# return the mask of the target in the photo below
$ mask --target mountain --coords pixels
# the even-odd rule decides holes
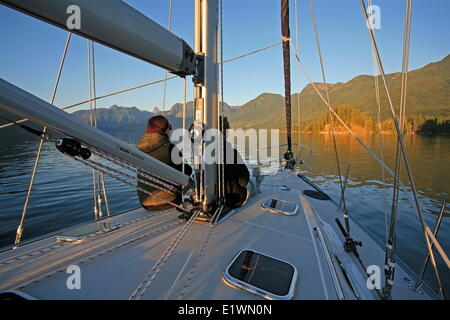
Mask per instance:
[[[174,128],[178,128],[182,126],[182,122],[183,104],[177,103],[166,111],[162,111],[155,107],[152,112],[146,111],[142,111],[135,107],[126,107],[114,105],[109,108],[97,108],[97,124],[98,128],[107,131],[121,130],[126,131],[136,131],[141,132],[144,130],[147,120],[153,116],[158,115],[163,115],[167,118]],[[79,110],[71,114],[88,123],[90,122],[90,110]],[[192,121],[194,109],[193,101],[189,101],[186,106],[186,111],[187,117],[186,121],[189,125]],[[230,106],[224,102],[224,113],[227,117],[239,108]]]
[[[97,113],[97,126],[101,129],[106,131],[121,130],[141,131],[145,126],[145,122],[154,115],[147,111],[142,111],[135,107],[131,107],[131,108],[114,105],[109,108],[97,108],[96,115]],[[90,122],[90,110],[79,110],[71,114],[88,123]]]
[[[135,107],[125,107],[114,105],[109,108],[97,108],[97,127],[106,131],[112,131],[117,130],[126,131],[141,132],[145,130],[147,120],[158,113],[143,111]],[[71,114],[88,123],[90,122],[90,110],[80,110]],[[174,127],[181,127],[182,123],[182,120],[168,113],[166,117]]]
[[[445,123],[446,119],[450,119],[450,55],[441,61],[430,64],[422,68],[409,72],[408,77],[407,115],[416,117],[424,122],[434,118]],[[278,94],[264,93],[241,106],[230,106],[224,102],[225,115],[229,118],[231,126],[235,128],[285,128],[284,97]],[[377,114],[373,76],[362,75],[356,77],[345,83],[328,84],[329,95],[332,106],[351,113],[355,115],[361,113],[360,119],[367,117],[375,122]],[[140,110],[134,107],[128,108],[114,105],[109,108],[97,108],[98,127],[107,131],[115,130],[143,131],[147,120],[154,115],[161,114],[167,117],[174,127],[182,127],[182,103],[177,103],[165,112],[156,108],[151,112]],[[300,99],[300,114],[302,125],[302,129],[311,124],[319,125],[327,119],[323,117],[328,111],[326,107],[310,83],[298,94],[292,94],[292,119],[293,129],[297,129],[297,99]],[[386,74],[388,85],[395,108],[397,109],[400,101],[401,73]],[[390,114],[387,97],[381,82],[382,120],[390,119]],[[80,110],[72,114],[89,123],[89,110]],[[187,124],[191,123],[194,110],[193,102],[189,101],[187,105]],[[315,85],[325,94],[323,84],[317,82]],[[353,109],[359,112],[349,112]]]
[[[183,114],[183,104],[181,103],[175,103],[169,110],[165,111],[159,110],[156,106],[152,112],[154,114],[162,115],[167,116],[172,116],[178,118],[182,118]],[[223,104],[224,113],[226,117],[230,115],[239,109],[240,107],[233,106],[229,106],[225,101]],[[192,116],[194,112],[194,101],[190,101],[186,103],[186,114],[188,118],[192,118]]]
[[[450,55],[441,61],[430,64],[422,68],[409,72],[408,77],[407,115],[421,115],[431,117],[445,117],[450,118]],[[274,94],[262,94],[253,100],[245,104],[237,111],[230,115],[230,122],[234,127],[275,128],[285,128],[284,98],[280,95]],[[345,83],[328,84],[330,100],[333,107],[349,107],[357,109],[375,119],[377,109],[374,86],[374,76],[360,75]],[[300,92],[300,116],[303,124],[320,119],[323,114],[327,112],[327,108],[318,96],[310,83]],[[395,73],[386,75],[388,85],[395,109],[397,109],[400,101],[401,73]],[[381,89],[382,115],[383,119],[390,116],[388,101],[384,88],[380,82]],[[292,119],[293,127],[297,127],[297,102],[298,94],[293,94],[292,99]],[[316,84],[325,96],[324,85],[317,83]],[[258,117],[254,117],[256,109]]]
[[[232,113],[229,117],[230,125],[235,128],[275,128],[284,127],[283,120],[285,116],[284,105],[284,97],[278,94],[264,93],[254,99],[241,106],[238,110]]]

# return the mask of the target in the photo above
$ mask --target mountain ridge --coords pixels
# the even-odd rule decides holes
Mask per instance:
[[[430,63],[421,68],[408,72],[408,78],[407,114],[416,116],[450,118],[450,54],[440,61]],[[285,128],[284,96],[273,93],[262,93],[241,106],[231,106],[224,102],[225,113],[228,117],[231,125],[236,128]],[[374,77],[370,75],[359,75],[346,82],[340,82],[327,84],[330,97],[331,105],[335,108],[343,107],[356,109],[373,119],[376,119],[378,109],[375,97],[374,82]],[[152,111],[144,111],[134,107],[123,107],[114,105],[109,108],[97,108],[98,127],[107,130],[121,129],[126,130],[143,130],[146,120],[152,116],[159,114],[165,115],[175,127],[181,127],[183,104],[177,103],[164,112],[156,108]],[[328,110],[313,88],[312,84],[308,84],[300,93],[300,116],[302,127],[320,119]],[[397,72],[385,75],[395,109],[397,109],[400,101],[401,73]],[[380,80],[380,89],[382,109],[382,118],[388,120],[391,116],[387,96]],[[294,130],[298,127],[297,120],[298,116],[297,105],[298,94],[293,94],[291,98],[292,102],[292,121]],[[188,101],[186,110],[187,122],[191,123],[194,110],[193,101]],[[80,110],[72,113],[84,121],[89,122],[89,110]],[[314,83],[324,95],[324,83]]]

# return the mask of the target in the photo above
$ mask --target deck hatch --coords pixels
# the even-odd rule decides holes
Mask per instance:
[[[293,298],[297,277],[297,272],[295,267],[289,263],[251,250],[242,250],[232,261],[223,274],[225,281],[234,287],[240,288],[246,291],[266,299],[274,300],[288,300]]]
[[[118,224],[113,224],[104,222],[94,221],[94,222],[87,224],[81,226],[64,232],[56,236],[56,241],[75,242],[73,243],[81,242],[85,240],[89,237],[94,235],[106,233],[116,229],[119,227]]]
[[[294,203],[282,200],[271,198],[263,202],[262,207],[265,210],[270,212],[279,213],[286,215],[292,216],[296,214],[298,210],[298,205]]]

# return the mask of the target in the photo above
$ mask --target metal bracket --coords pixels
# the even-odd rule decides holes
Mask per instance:
[[[196,86],[199,86],[204,85],[205,79],[205,58],[203,54],[199,54],[195,55],[195,69],[196,71],[193,78],[193,81]]]
[[[183,45],[183,57],[180,68],[180,71],[174,72],[172,73],[182,77],[184,77],[190,75],[196,74],[196,56],[194,52],[190,46],[183,40],[181,40]]]

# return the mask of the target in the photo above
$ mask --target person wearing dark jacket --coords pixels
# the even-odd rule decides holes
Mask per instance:
[[[249,195],[249,192],[246,185],[249,183],[250,177],[249,171],[239,152],[226,140],[226,130],[230,129],[229,122],[225,116],[222,121],[220,117],[220,126],[221,130],[223,121],[223,128],[222,132],[224,141],[224,155],[225,165],[224,169],[225,183],[225,195],[226,205],[230,207],[237,208],[243,205],[246,201]],[[232,158],[228,155],[233,154]]]
[[[159,115],[151,118],[148,121],[146,129],[146,133],[142,136],[137,144],[137,148],[148,155],[168,165],[177,170],[182,171],[182,164],[175,164],[171,157],[173,149],[176,148],[171,142],[169,138],[171,127],[168,121],[164,116]],[[164,210],[174,207],[168,203],[153,196],[151,196],[137,189],[139,200],[142,206],[149,211]],[[176,192],[176,194],[172,194],[138,181],[138,186],[158,196],[159,197],[178,204],[181,202],[181,192]],[[185,164],[185,174],[190,175],[192,171],[191,167]],[[139,180],[149,180],[138,174]],[[180,157],[182,157],[180,150],[179,152]]]

